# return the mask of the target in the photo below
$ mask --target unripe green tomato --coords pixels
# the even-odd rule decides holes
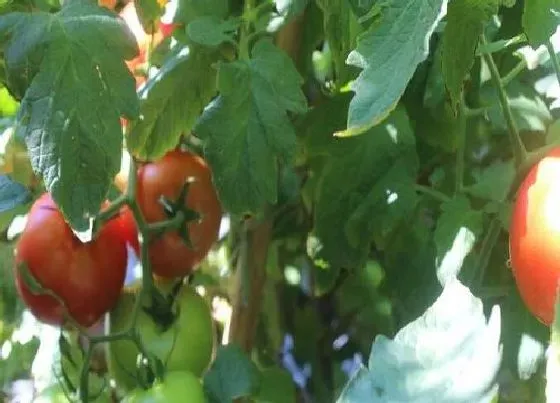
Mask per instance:
[[[162,361],[167,371],[188,371],[199,377],[206,370],[211,360],[214,348],[214,328],[210,308],[205,300],[192,288],[185,285],[179,292],[175,300],[177,318],[169,328],[163,329],[145,312],[141,310],[136,324],[141,339],[148,352],[154,355]],[[119,390],[125,392],[137,388],[137,359],[139,352],[136,344],[129,340],[121,340],[107,343],[107,352],[109,371]],[[125,288],[118,302],[110,314],[107,323],[107,330],[111,332],[119,332],[128,329],[131,320],[134,304],[139,291],[139,287]]]
[[[156,381],[150,389],[145,390],[139,389],[135,389],[123,399],[122,403],[182,403],[186,402],[191,403],[207,403],[203,387],[200,381],[194,374],[184,371],[175,371],[166,373],[163,381]]]

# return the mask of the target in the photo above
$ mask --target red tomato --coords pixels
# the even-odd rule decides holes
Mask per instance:
[[[175,150],[164,156],[161,160],[141,166],[138,171],[137,194],[137,200],[147,222],[151,223],[169,219],[160,201],[162,195],[169,200],[174,201],[178,199],[184,184],[191,176],[195,181],[190,185],[184,206],[195,211],[202,217],[198,220],[186,223],[193,248],[189,247],[177,231],[168,232],[151,240],[149,247],[149,255],[153,273],[159,276],[167,278],[178,277],[188,275],[199,262],[205,257],[212,245],[217,240],[221,218],[221,207],[212,182],[211,172],[205,161],[198,156],[189,152]]]
[[[62,325],[66,312],[82,326],[89,327],[96,323],[117,301],[124,283],[127,263],[126,237],[130,238],[130,225],[120,215],[106,222],[92,241],[83,244],[73,232],[49,194],[45,192],[33,205],[29,214],[27,223],[16,246],[15,257],[15,273],[18,292],[30,310],[39,320],[52,325]],[[44,294],[35,294],[29,289],[17,267],[22,263],[26,264],[34,279],[46,289],[55,294],[58,298]]]
[[[530,312],[547,325],[551,324],[553,320],[557,286],[560,274],[560,148],[556,148],[537,164],[531,170],[519,188],[510,226],[510,255],[513,272],[520,294]]]

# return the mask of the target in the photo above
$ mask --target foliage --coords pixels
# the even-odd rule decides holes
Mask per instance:
[[[53,390],[53,379],[42,382],[41,370],[56,368],[58,390],[71,398],[121,400],[121,387],[111,388],[106,344],[114,348],[129,343],[134,370],[132,377],[138,400],[164,387],[166,374],[186,367],[166,368],[170,360],[142,335],[141,324],[171,341],[174,330],[188,331],[188,321],[174,302],[182,286],[198,292],[212,310],[213,334],[203,345],[215,347],[211,364],[198,378],[208,401],[221,403],[240,398],[263,403],[317,402],[462,401],[557,401],[558,322],[546,327],[531,315],[519,293],[509,265],[511,215],[519,187],[532,166],[559,145],[560,51],[559,0],[117,0],[15,0],[0,3],[0,380],[9,400],[16,380],[32,379],[38,390]],[[44,360],[46,325],[34,322],[14,283],[13,255],[30,205],[48,191],[70,227],[77,233],[73,246],[94,239],[117,214],[135,222],[128,244],[127,282],[142,282],[137,296],[123,305],[128,289],[121,290],[119,318],[113,306],[110,327],[98,322],[86,330],[67,314],[51,363]],[[154,221],[142,211],[143,182],[137,173],[171,153],[186,150],[207,162],[223,212],[220,234],[206,258],[185,276],[165,279],[152,275],[151,243],[174,232],[169,249],[195,248],[188,235],[204,218],[186,202],[198,183],[195,175],[151,201],[161,221]],[[85,271],[71,279],[88,281]],[[170,169],[168,181],[180,175]],[[47,230],[35,225],[36,236]]]

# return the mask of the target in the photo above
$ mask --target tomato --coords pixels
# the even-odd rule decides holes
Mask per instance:
[[[207,403],[203,387],[199,379],[191,373],[183,371],[167,372],[163,381],[156,381],[149,390],[145,390],[137,389],[130,393],[122,402],[127,403],[181,403],[185,402],[194,403]]]
[[[184,185],[189,177],[195,181],[189,185],[188,193],[184,202],[185,207],[194,211],[200,215],[200,219],[186,223],[183,229],[188,233],[192,247],[188,245],[178,231],[171,231],[151,239],[149,246],[149,256],[153,273],[164,278],[170,278],[184,276],[190,274],[194,268],[206,255],[218,236],[221,219],[221,209],[217,194],[213,186],[211,172],[205,161],[200,157],[192,153],[178,150],[174,150],[156,162],[145,164],[138,169],[137,198],[140,208],[147,222],[151,223],[169,219],[160,200],[162,196],[171,201],[176,201],[181,194]]]
[[[529,311],[545,324],[550,325],[553,320],[557,286],[560,274],[560,148],[556,148],[532,168],[520,186],[514,207],[510,227],[510,238],[509,242],[511,265],[520,294]]]
[[[60,384],[56,383],[47,387],[34,397],[33,403],[71,403],[75,401],[75,396],[71,396],[71,399],[69,399],[63,388]],[[95,403],[107,403],[112,402],[106,390],[105,392],[100,394],[96,396],[91,396],[91,398],[96,397],[90,402]]]
[[[29,309],[39,320],[52,325],[62,325],[66,312],[82,326],[89,327],[99,320],[117,301],[124,283],[127,261],[127,253],[124,225],[120,215],[106,222],[92,241],[83,243],[73,232],[49,194],[45,192],[33,205],[29,213],[26,225],[16,246],[15,255],[15,273],[17,290]],[[45,294],[34,294],[26,284],[18,265],[27,264],[28,271],[43,288],[55,294],[58,298]]]
[[[166,329],[161,328],[147,313],[141,310],[137,322],[137,327],[141,338],[147,350],[162,360],[167,370],[172,371],[189,371],[198,376],[204,372],[210,363],[214,347],[214,329],[210,309],[206,301],[189,286],[184,285],[176,297],[174,306],[178,315],[172,325]],[[109,370],[119,389],[126,391],[132,389],[136,386],[136,363],[139,352],[135,344],[128,340],[121,340],[106,344]],[[114,309],[110,312],[107,327],[107,332],[117,332],[125,330],[130,326],[131,314],[139,290],[138,286],[126,288]]]

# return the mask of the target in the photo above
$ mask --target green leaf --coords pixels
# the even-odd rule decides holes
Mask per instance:
[[[233,36],[241,23],[238,19],[229,19],[225,21],[213,16],[207,16],[205,17],[200,17],[191,21],[187,27],[187,33],[192,41],[201,45],[215,47],[225,42],[233,42],[234,40]]]
[[[391,401],[417,403],[429,401],[448,402],[488,402],[496,397],[498,390],[496,377],[500,368],[502,353],[500,342],[500,309],[494,305],[488,323],[484,314],[482,302],[473,296],[468,289],[455,279],[447,283],[438,299],[423,315],[400,330],[392,340],[382,335],[377,336],[372,346],[367,369],[363,367],[353,376],[344,389],[336,403],[349,403],[364,402],[379,403]]]
[[[132,122],[127,140],[127,146],[134,155],[146,159],[157,159],[176,146],[181,136],[189,134],[204,107],[216,92],[216,70],[210,66],[217,56],[203,49],[192,47],[183,47],[170,54],[158,72],[147,81],[146,85],[142,87],[139,93],[141,101],[140,119]]]
[[[439,263],[446,253],[451,249],[457,233],[461,227],[466,227],[477,237],[482,233],[483,217],[481,212],[472,209],[468,199],[463,196],[459,196],[441,205],[442,212],[438,220],[434,235],[437,251],[437,259]]]
[[[512,81],[507,88],[507,96],[513,114],[514,120],[518,128],[523,131],[527,131],[546,132],[548,126],[552,121],[552,116],[548,108],[545,103],[535,90],[525,83],[518,81]],[[489,84],[481,88],[480,93],[481,103],[490,106],[487,115],[492,126],[496,129],[503,131],[508,130],[498,99],[498,94],[493,85]]]
[[[411,192],[418,168],[418,160],[415,148],[415,140],[406,113],[400,108],[393,112],[384,124],[374,127],[362,136],[350,138],[337,139],[331,148],[329,160],[321,177],[315,207],[315,229],[317,237],[322,245],[321,256],[336,267],[354,267],[360,265],[367,255],[372,240],[382,243],[384,237],[415,205],[416,199]]]
[[[345,61],[349,53],[356,45],[356,39],[358,35],[362,30],[358,22],[357,18],[352,11],[350,4],[346,1],[334,0],[317,0],[317,4],[323,12],[323,27],[328,45],[331,52],[335,70],[336,82],[339,86],[345,85],[350,80],[354,77],[353,69],[346,65]]]
[[[259,389],[254,398],[257,403],[296,403],[296,389],[291,377],[290,373],[283,369],[276,367],[264,369],[261,373]]]
[[[139,113],[134,80],[124,62],[138,54],[134,37],[124,22],[113,13],[86,0],[68,1],[62,10],[55,14],[40,13],[32,14],[14,13],[0,19],[0,33],[10,36],[4,51],[8,70],[14,77],[24,73],[22,63],[40,63],[40,67],[26,84],[30,84],[21,103],[17,119],[16,134],[21,138],[25,138],[33,169],[42,175],[47,189],[73,227],[80,230],[88,228],[87,216],[97,213],[112,180],[120,168],[122,136],[120,114],[133,118]]]
[[[237,345],[229,344],[230,345],[220,347],[214,360],[210,368],[204,377],[204,386],[205,390],[211,398],[211,402],[222,403],[228,403],[237,398],[251,395],[257,390],[259,383],[259,372],[255,365]]]
[[[428,40],[442,16],[441,11],[444,0],[395,0],[389,3],[384,3],[378,22],[371,25],[369,29],[358,38],[357,48],[350,53],[346,62],[363,70],[351,87],[355,94],[350,105],[347,129],[338,135],[349,136],[361,133],[384,120],[396,106],[416,68],[428,56]]]
[[[515,169],[512,161],[505,162],[497,161],[479,172],[474,171],[472,172],[476,179],[476,183],[470,186],[465,187],[465,191],[474,196],[487,200],[499,202],[504,202],[509,191],[510,186],[514,179],[515,175]]]
[[[186,26],[196,18],[204,16],[214,16],[220,19],[224,19],[228,15],[229,9],[229,0],[178,0],[177,11],[174,18],[174,23],[182,23]]]
[[[157,25],[162,14],[163,10],[158,0],[135,0],[134,5],[140,22],[145,32],[151,33],[157,30]]]
[[[5,385],[17,379],[27,379],[31,374],[31,365],[34,357],[39,347],[40,343],[38,338],[34,337],[31,340],[25,343],[17,342],[10,342],[11,350],[8,356],[0,360],[0,383]]]
[[[0,213],[3,213],[7,211],[15,208],[21,205],[27,203],[31,199],[31,195],[28,190],[24,186],[19,183],[12,181],[8,176],[4,175],[0,175]]]
[[[300,87],[303,81],[288,56],[277,48],[267,39],[262,39],[255,44],[251,59],[247,61],[240,60],[229,63],[220,63],[218,69],[218,88],[221,94],[205,110],[194,130],[205,142],[205,155],[213,169],[216,186],[225,209],[233,213],[257,212],[265,203],[276,203],[278,195],[278,163],[290,161],[294,155],[296,140],[295,133],[287,112],[302,113],[306,112],[306,99]]]
[[[525,0],[522,21],[522,25],[529,42],[534,49],[547,42],[557,28],[560,21],[559,15],[560,13],[560,0]]]
[[[472,67],[479,38],[485,24],[492,16],[498,12],[499,0],[457,0],[450,2],[447,13],[447,22],[443,34],[443,52],[442,57],[443,69],[442,69],[446,87],[449,92],[454,110],[460,104],[463,90],[463,82]]]

